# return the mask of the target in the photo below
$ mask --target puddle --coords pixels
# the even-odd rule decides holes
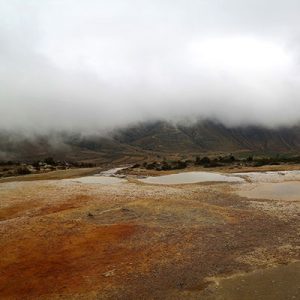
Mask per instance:
[[[299,280],[300,276],[300,263],[296,262],[288,265],[283,265],[269,269],[260,270],[247,274],[233,277],[221,280],[210,295],[203,297],[203,299],[210,300],[254,300],[291,300],[300,299],[300,284]]]
[[[128,166],[124,167],[120,167],[107,170],[95,175],[91,176],[79,177],[81,178],[68,179],[68,181],[77,182],[75,183],[92,184],[100,184],[107,185],[123,183],[128,181],[126,179],[122,179],[122,177],[117,175],[116,173],[120,170],[126,169]]]
[[[104,171],[99,174],[101,176],[115,176],[118,171],[128,168],[128,166],[124,167],[120,167],[114,168]]]
[[[140,181],[145,183],[152,184],[188,184],[202,182],[244,182],[244,179],[237,176],[225,175],[217,173],[207,172],[182,172],[182,173],[152,177],[148,177],[144,179],[140,179]]]
[[[238,193],[239,195],[244,197],[261,199],[282,200],[287,200],[296,201],[300,200],[300,181],[292,181],[290,182],[271,183],[267,183],[255,184],[252,188],[252,184],[247,187],[243,188],[243,190],[239,190]]]
[[[261,183],[264,182],[272,182],[293,181],[300,181],[300,172],[299,170],[295,170],[293,171],[278,171],[262,172],[258,172],[238,173],[234,173],[231,175],[246,177],[249,181],[253,182],[257,182]]]
[[[82,177],[74,179],[71,179],[72,182],[75,182],[87,184],[102,184],[106,185],[115,184],[126,182],[126,180],[120,178],[114,177],[96,176],[85,176],[87,177]]]

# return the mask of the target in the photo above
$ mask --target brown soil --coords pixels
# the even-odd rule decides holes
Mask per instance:
[[[0,214],[1,218],[0,237],[0,294],[3,299],[192,299],[205,299],[205,292],[215,277],[224,277],[234,274],[291,262],[300,259],[299,242],[299,219],[287,210],[283,219],[278,216],[277,207],[280,202],[280,216],[286,207],[283,202],[242,198],[232,193],[235,184],[199,184],[179,186],[155,186],[130,183],[125,183],[109,186],[97,184],[81,184],[67,180],[47,181],[13,182],[0,184]],[[269,203],[262,209],[258,204]]]
[[[100,288],[104,282],[101,278],[101,274],[109,269],[111,264],[117,263],[121,263],[133,256],[134,252],[121,246],[122,242],[130,237],[136,230],[136,226],[128,224],[104,226],[100,227],[69,222],[54,224],[49,224],[49,226],[40,228],[36,231],[27,232],[16,236],[5,243],[1,249],[3,259],[0,266],[2,273],[0,284],[2,288],[1,291],[1,297],[16,297],[23,299],[29,296],[34,297],[46,295],[85,291],[91,288]]]
[[[61,170],[51,171],[43,173],[24,175],[26,176],[15,176],[4,178],[0,178],[0,183],[8,182],[23,181],[47,180],[53,180],[70,178],[74,178],[84,176],[86,176],[98,173],[103,169],[101,168],[98,167],[94,168],[85,168]]]

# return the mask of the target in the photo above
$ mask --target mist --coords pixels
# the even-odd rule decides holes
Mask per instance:
[[[0,130],[22,130],[28,132],[44,132],[56,130],[90,132],[103,132],[140,122],[162,120],[177,122],[191,122],[204,119],[216,120],[228,126],[259,125],[271,127],[296,125],[300,120],[300,32],[300,1],[256,1],[251,0],[201,1],[136,1],[130,0],[92,1],[62,0],[58,1],[18,0],[10,1],[0,0]]]

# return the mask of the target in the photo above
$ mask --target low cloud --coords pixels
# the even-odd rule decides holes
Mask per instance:
[[[97,1],[72,1],[68,0],[54,1],[0,1],[1,22],[0,27],[0,129],[40,132],[59,130],[91,132],[106,132],[112,129],[144,121],[161,120],[182,121],[186,120],[213,119],[230,126],[253,124],[269,126],[294,125],[300,122],[300,70],[299,66],[300,22],[298,15],[300,4],[296,1],[207,1]]]

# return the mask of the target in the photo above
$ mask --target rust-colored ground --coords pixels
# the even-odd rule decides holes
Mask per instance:
[[[234,184],[199,184],[180,186],[151,186],[132,182],[108,186],[97,184],[82,184],[66,180],[14,182],[0,184],[0,299],[7,299],[201,299],[205,299],[209,285],[216,278],[290,262],[299,259],[299,220],[294,210],[290,213],[288,203],[265,200],[250,200],[233,194]],[[280,213],[277,212],[276,207],[280,207]]]
[[[123,241],[127,239],[136,231],[136,227],[128,224],[96,227],[91,225],[77,224],[66,222],[44,228],[17,236],[5,244],[1,250],[3,259],[1,261],[1,297],[8,298],[13,297],[26,298],[27,296],[34,297],[55,293],[59,294],[67,292],[72,293],[83,291],[103,285],[103,280],[100,275],[107,270],[109,266],[117,262],[123,262],[134,255],[134,251],[130,251],[120,245]]]

